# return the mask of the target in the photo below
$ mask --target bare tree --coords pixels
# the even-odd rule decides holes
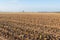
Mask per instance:
[[[21,11],[24,12],[24,11],[25,10]]]

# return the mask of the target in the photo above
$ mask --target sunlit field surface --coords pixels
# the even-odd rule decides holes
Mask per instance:
[[[39,13],[39,12],[37,13],[31,12],[32,13],[28,12],[23,13],[25,12],[15,13],[9,12],[11,13],[4,12],[6,13],[2,12],[4,13],[0,13],[0,40],[60,40],[60,14],[58,13]]]

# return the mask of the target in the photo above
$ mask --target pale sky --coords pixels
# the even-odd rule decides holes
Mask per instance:
[[[32,12],[45,11],[50,11],[48,12],[52,11],[53,12],[60,11],[60,0],[0,0],[0,11],[4,12],[2,11],[7,12],[18,12],[23,10],[27,12]]]

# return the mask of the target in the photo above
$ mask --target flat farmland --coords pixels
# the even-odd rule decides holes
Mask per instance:
[[[11,13],[5,12],[4,14],[4,12],[0,14],[0,39],[5,40],[60,40],[60,14],[58,13],[38,13],[30,12],[32,13],[28,12],[23,13],[25,12],[15,13],[9,12]]]

